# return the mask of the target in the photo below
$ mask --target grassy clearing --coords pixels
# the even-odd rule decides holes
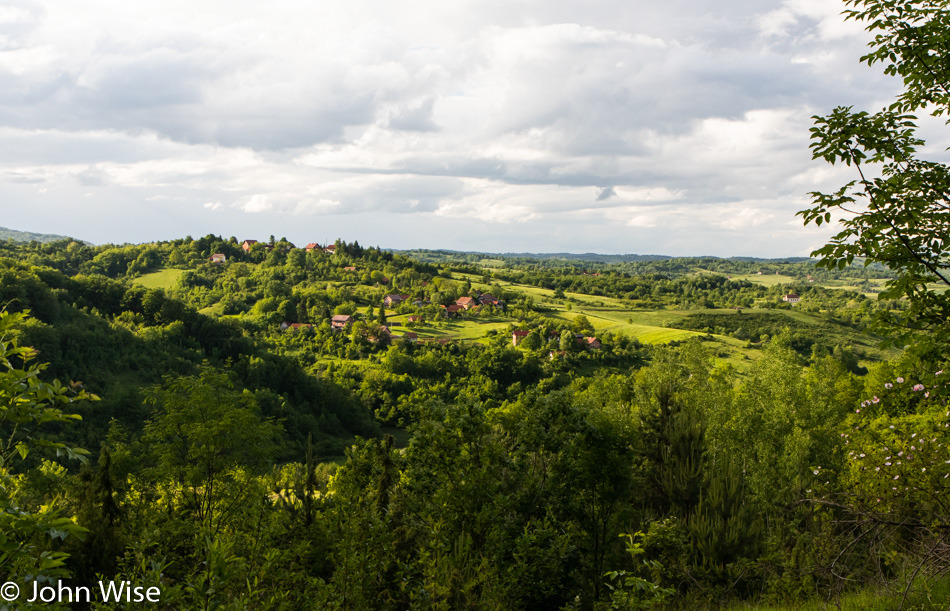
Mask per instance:
[[[757,604],[737,602],[725,607],[726,611],[874,611],[892,611],[902,607],[903,590],[868,590],[845,594],[837,601],[804,601],[792,604]],[[903,609],[912,610],[947,610],[950,599],[950,582],[945,579],[937,582],[925,583],[921,580],[904,602]]]
[[[161,270],[140,276],[132,281],[135,284],[140,285],[150,289],[170,289],[175,287],[179,278],[185,270],[170,268],[166,268]]]
[[[775,286],[779,284],[786,284],[798,282],[796,278],[790,276],[778,274],[767,274],[763,273],[762,275],[754,274],[745,274],[729,276],[734,280],[744,280],[765,286]]]
[[[700,314],[716,314],[726,316],[740,316],[733,309],[691,310],[659,309],[655,310],[632,309],[629,302],[615,298],[572,293],[566,293],[566,299],[555,298],[553,290],[515,283],[501,282],[503,288],[531,296],[536,304],[547,309],[547,317],[571,323],[580,314],[588,318],[597,333],[612,332],[634,337],[643,343],[660,344],[708,335],[700,331],[673,328],[669,326],[688,316]],[[761,357],[762,351],[748,346],[748,342],[731,337],[712,334],[716,341],[710,348],[716,352],[718,362],[731,365],[742,372]],[[878,348],[875,339],[843,328],[829,329],[843,345],[859,347],[871,359],[893,356]],[[827,321],[818,316],[803,312],[798,309],[753,309],[744,309],[742,315],[766,313],[787,317],[792,327],[796,323],[814,326],[829,325]],[[504,328],[508,323],[480,328],[467,321],[461,321],[446,329],[432,333],[430,337],[449,337],[461,339],[476,339],[492,328]],[[796,281],[792,276],[773,274],[746,274],[733,277],[769,286]],[[457,280],[471,282],[476,289],[487,290],[473,274],[455,274]],[[885,280],[875,280],[875,287]]]
[[[210,316],[224,316],[224,304],[218,302],[204,308],[199,309],[198,312],[205,315]]]

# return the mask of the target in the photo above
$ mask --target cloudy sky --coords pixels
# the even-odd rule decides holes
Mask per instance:
[[[835,0],[668,0],[662,3],[639,0],[451,0],[245,1],[0,0],[0,227],[75,236],[95,242],[139,242],[209,234],[264,239],[273,234],[301,243],[339,238],[382,247],[501,251],[634,253],[778,256],[805,255],[828,235],[793,216],[808,204],[808,191],[835,188],[853,176],[809,159],[808,118],[840,104],[878,110],[893,97],[897,83],[858,62],[868,37],[858,24],[843,22]]]

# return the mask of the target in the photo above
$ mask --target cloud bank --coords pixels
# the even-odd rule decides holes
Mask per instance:
[[[874,109],[886,103],[897,85],[857,62],[867,40],[859,25],[842,21],[839,4],[825,0],[747,0],[720,5],[678,0],[661,5],[613,1],[545,3],[536,0],[384,3],[364,1],[302,6],[302,2],[82,2],[15,0],[0,3],[0,199],[6,225],[36,231],[67,233],[95,241],[141,241],[214,232],[241,238],[280,235],[302,242],[341,237],[384,246],[517,251],[576,251],[778,256],[806,254],[827,235],[802,227],[793,213],[807,205],[807,192],[835,187],[850,176],[812,161],[808,151],[809,117],[843,103]]]

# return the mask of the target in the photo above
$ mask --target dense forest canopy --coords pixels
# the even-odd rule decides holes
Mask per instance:
[[[902,311],[908,304],[874,293],[893,275],[871,265],[822,272],[810,262],[685,259],[608,263],[507,259],[497,266],[451,260],[422,262],[410,256],[341,242],[307,251],[278,238],[250,245],[214,235],[148,244],[91,246],[73,241],[0,243],[0,296],[9,320],[6,345],[31,345],[46,377],[63,379],[68,393],[95,393],[95,403],[68,395],[71,418],[44,422],[30,438],[91,450],[84,465],[37,450],[9,457],[5,471],[20,482],[7,505],[39,516],[46,491],[66,491],[50,517],[93,529],[87,536],[51,540],[39,530],[30,536],[35,550],[56,549],[58,563],[47,574],[87,581],[100,572],[163,587],[163,595],[177,606],[227,605],[232,599],[256,608],[299,608],[316,600],[337,608],[441,607],[551,608],[675,602],[689,606],[751,596],[781,599],[824,595],[842,586],[829,564],[838,544],[815,547],[814,541],[843,541],[835,511],[801,504],[808,490],[850,482],[840,441],[862,399],[899,373],[914,383],[934,367],[916,357],[882,349],[868,329],[878,312]],[[39,562],[24,551],[8,574]],[[856,560],[848,570],[869,578]],[[211,581],[214,593],[193,586]],[[290,586],[305,577],[305,590]]]

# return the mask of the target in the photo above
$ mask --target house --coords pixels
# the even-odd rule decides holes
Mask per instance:
[[[336,246],[334,245],[328,245],[323,249],[325,253],[331,254],[331,255],[336,253]]]
[[[587,348],[591,350],[600,350],[602,347],[602,343],[595,337],[586,337],[587,343]]]
[[[461,297],[456,301],[456,305],[460,306],[467,310],[477,305],[474,299],[470,297]]]
[[[459,305],[451,305],[449,306],[443,306],[445,316],[449,318],[458,318],[463,310],[464,312],[464,307]]]
[[[790,293],[783,296],[783,301],[787,302],[792,304],[800,302],[800,297],[796,294]]]
[[[478,300],[479,304],[484,305],[490,304],[493,305],[497,304],[498,302],[497,298],[491,294],[487,293],[479,295]]]
[[[529,335],[530,331],[518,330],[512,332],[512,342],[513,346],[517,346]]]
[[[222,253],[213,253],[209,259],[212,264],[218,264],[218,265],[226,263],[226,256]]]
[[[352,323],[352,316],[348,315],[334,315],[331,320],[331,325],[334,330],[343,330]]]
[[[377,343],[381,342],[385,343],[391,341],[392,336],[390,329],[386,326],[380,325],[374,329],[370,330],[367,336],[367,341],[373,343]]]
[[[258,243],[258,241],[256,240],[245,240],[242,244],[242,248],[245,252],[249,252],[249,251],[254,244]]]
[[[308,329],[312,329],[313,325],[306,323],[296,323],[282,322],[279,328],[283,331],[289,329],[292,331],[297,331],[304,328]]]
[[[308,243],[305,247],[305,252],[309,253],[314,250],[317,249],[321,249],[320,245],[317,243]]]
[[[349,272],[356,272],[357,270],[358,269],[354,266],[346,266],[348,267],[344,267],[344,271]]]
[[[424,316],[420,315],[410,315],[407,320],[408,323],[419,323],[421,324],[425,322],[425,320]]]
[[[388,294],[383,298],[383,304],[387,307],[393,307],[401,303],[410,299],[410,295]]]
[[[407,332],[402,336],[405,338],[409,341],[415,344],[418,340],[418,336],[416,333],[412,332]]]

